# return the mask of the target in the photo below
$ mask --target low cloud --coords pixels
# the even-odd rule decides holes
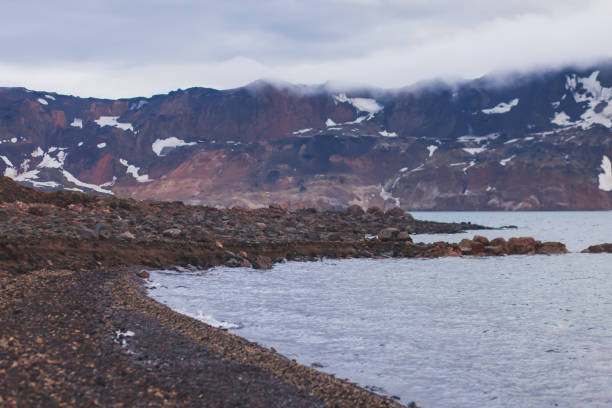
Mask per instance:
[[[114,97],[145,96],[193,86],[228,88],[240,86],[260,78],[270,78],[307,84],[338,81],[382,87],[400,87],[425,79],[437,77],[472,78],[494,71],[527,70],[612,57],[608,43],[612,30],[608,21],[612,11],[612,3],[603,0],[575,1],[516,1],[497,4],[482,0],[455,1],[451,0],[426,1],[372,0],[203,2],[192,0],[166,1],[109,1],[77,2],[71,1],[41,2],[35,7],[13,3],[7,7],[0,33],[3,49],[0,59],[0,86],[18,86],[85,96]]]

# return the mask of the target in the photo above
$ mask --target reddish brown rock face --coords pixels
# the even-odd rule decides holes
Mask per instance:
[[[567,76],[587,77],[595,70],[601,71],[597,80],[603,88],[612,89],[612,67],[603,66],[580,72],[562,71],[520,79],[502,88],[490,85],[487,78],[451,86],[440,84],[395,92],[369,90],[351,91],[345,97],[321,88],[304,89],[258,82],[247,87],[223,91],[195,88],[147,98],[116,100],[85,99],[15,88],[0,88],[0,157],[0,172],[11,176],[23,183],[45,189],[75,188],[143,199],[170,200],[224,207],[260,207],[279,202],[287,208],[345,209],[353,204],[362,208],[377,207],[383,213],[398,207],[404,210],[579,210],[612,209],[612,193],[600,185],[603,157],[612,158],[612,130],[601,125],[583,126],[578,122],[588,107],[575,103],[574,92],[586,97],[581,89],[568,89]],[[551,120],[563,111],[577,124],[563,128]],[[507,112],[487,113],[491,108],[514,99],[520,101]],[[369,109],[351,98],[369,98]],[[80,183],[69,180],[63,170],[73,175]]]

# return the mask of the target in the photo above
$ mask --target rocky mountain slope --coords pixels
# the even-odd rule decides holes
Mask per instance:
[[[145,199],[178,200],[193,204],[256,207],[276,202],[291,208],[335,209],[353,204],[415,210],[570,210],[612,209],[612,64],[586,69],[568,69],[502,78],[487,77],[457,84],[433,82],[391,91],[369,89],[338,91],[325,86],[311,87],[258,81],[246,87],[222,91],[198,87],[145,98],[114,100],[75,97],[15,88],[0,88],[0,172],[20,183],[42,189],[80,190]]]

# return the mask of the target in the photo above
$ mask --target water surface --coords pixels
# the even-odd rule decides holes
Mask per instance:
[[[303,364],[323,365],[323,370],[391,395],[399,395],[404,403],[413,400],[423,407],[588,406],[612,406],[612,390],[609,386],[612,375],[612,255],[575,254],[570,255],[442,258],[431,260],[392,259],[386,260],[326,260],[322,262],[279,264],[269,271],[222,268],[192,274],[158,271],[151,274],[151,296],[177,310],[216,324],[225,324],[232,332],[270,347]],[[418,218],[464,220],[492,225],[519,225],[509,236],[532,235],[539,239],[565,241],[572,250],[611,240],[608,235],[612,228],[611,212],[594,213],[518,213],[434,213],[418,214]],[[417,236],[414,241],[440,240],[439,236]],[[484,235],[499,236],[501,231],[486,231]]]

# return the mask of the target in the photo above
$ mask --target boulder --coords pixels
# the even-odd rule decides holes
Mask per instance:
[[[378,238],[381,240],[392,240],[396,238],[400,232],[398,228],[389,227],[381,230],[378,234]]]
[[[463,239],[459,244],[459,249],[463,255],[477,255],[482,254],[485,252],[484,248],[486,247],[480,242],[476,241],[467,239]]]
[[[499,245],[495,246],[493,245],[489,245],[484,247],[484,253],[485,255],[494,256],[501,256],[506,254],[505,248],[503,246]]]
[[[405,213],[405,212],[402,208],[398,207],[394,207],[386,211],[385,215],[387,216],[394,217],[402,217]]]
[[[149,272],[145,270],[142,270],[138,272],[137,271],[136,275],[141,278],[146,279],[150,277],[150,276]]]
[[[487,246],[490,244],[489,239],[483,236],[477,235],[475,237],[474,235],[473,241],[475,241],[481,243],[485,246]]]
[[[374,216],[380,217],[384,215],[383,211],[378,207],[377,207],[373,206],[375,207],[370,207],[367,209],[367,213]]]
[[[128,240],[132,240],[136,238],[135,237],[130,231],[125,231],[119,235],[120,238]]]
[[[260,256],[255,257],[250,259],[251,264],[254,269],[271,269],[272,267],[272,260],[268,257],[260,255]]]
[[[350,206],[346,209],[347,214],[355,216],[361,216],[365,213],[362,207],[358,205],[355,204]]]
[[[605,243],[596,245],[587,248],[580,252],[585,253],[612,253],[612,243]]]
[[[543,243],[538,243],[536,246],[536,254],[564,254],[568,253],[565,244],[558,242],[545,242]]]
[[[163,233],[164,236],[172,237],[176,237],[180,235],[181,235],[182,231],[180,229],[176,228],[170,228],[163,231]]]
[[[536,241],[531,237],[520,237],[518,238],[510,238],[507,243],[508,247],[508,254],[515,255],[536,254]]]
[[[407,241],[412,242],[412,240],[409,233],[406,231],[400,231],[396,239],[402,241]]]

